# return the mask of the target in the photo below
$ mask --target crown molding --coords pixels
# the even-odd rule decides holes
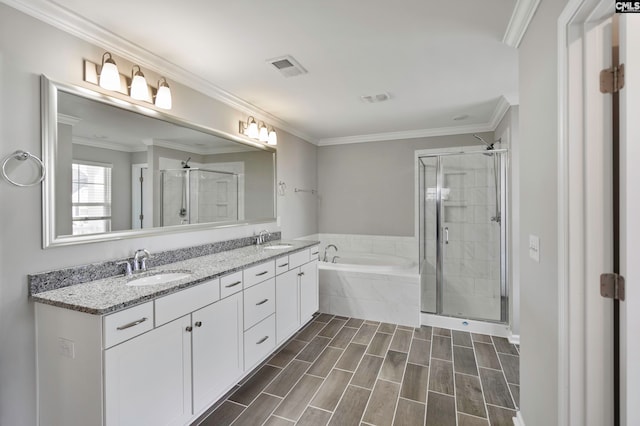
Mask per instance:
[[[508,110],[511,105],[504,96],[500,96],[490,119],[487,123],[474,124],[437,128],[402,131],[340,137],[319,139],[316,145],[323,146],[382,141],[421,138],[426,137],[445,136],[452,135],[494,131]]]
[[[60,113],[58,113],[58,117],[57,120],[59,124],[64,124],[72,126],[78,125],[77,124],[82,121],[82,119],[77,117]]]
[[[505,44],[511,47],[518,48],[525,33],[535,12],[539,6],[540,0],[516,0],[516,4],[502,40]]]
[[[24,13],[92,44],[100,47],[139,65],[144,68],[155,70],[170,80],[175,81],[200,92],[229,106],[239,111],[253,116],[291,134],[315,144],[317,139],[292,126],[283,120],[260,108],[228,92],[207,80],[151,52],[144,48],[121,37],[61,6],[47,0],[0,0],[3,3]]]
[[[497,103],[493,113],[490,119],[488,124],[491,129],[491,131],[495,130],[502,120],[504,116],[510,108],[511,104],[504,96],[500,96]]]

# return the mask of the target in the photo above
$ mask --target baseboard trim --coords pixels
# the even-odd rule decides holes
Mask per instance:
[[[508,339],[510,343],[519,345],[520,343],[520,335],[512,334],[508,337]]]
[[[514,425],[515,426],[525,426],[525,424],[524,420],[520,411],[517,411],[516,415],[517,416],[512,418]]]

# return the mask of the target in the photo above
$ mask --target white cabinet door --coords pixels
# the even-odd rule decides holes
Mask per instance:
[[[197,311],[192,314],[193,328],[193,389],[194,413],[198,413],[208,405],[216,400],[234,384],[243,375],[243,302],[242,293],[237,293],[224,299]]]
[[[183,317],[104,351],[105,399],[105,424],[109,426],[136,425],[184,425],[192,417],[191,396],[191,334],[187,328],[191,326],[190,315]]]
[[[276,279],[276,336],[278,345],[285,340],[298,329],[300,322],[298,304],[299,297],[298,294],[298,279],[299,267],[277,276]]]
[[[300,266],[300,272],[300,319],[301,323],[306,323],[319,308],[318,285],[318,261],[316,260]]]

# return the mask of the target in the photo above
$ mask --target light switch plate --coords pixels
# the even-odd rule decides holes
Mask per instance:
[[[530,258],[536,262],[540,262],[540,244],[539,237],[534,235],[529,235],[529,254]]]

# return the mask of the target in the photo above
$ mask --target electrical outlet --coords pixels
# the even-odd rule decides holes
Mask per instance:
[[[540,244],[539,237],[534,235],[529,235],[529,255],[532,260],[539,263],[540,259]]]
[[[59,352],[61,356],[73,359],[75,358],[75,345],[73,341],[63,338],[59,337],[58,339],[59,347]]]

